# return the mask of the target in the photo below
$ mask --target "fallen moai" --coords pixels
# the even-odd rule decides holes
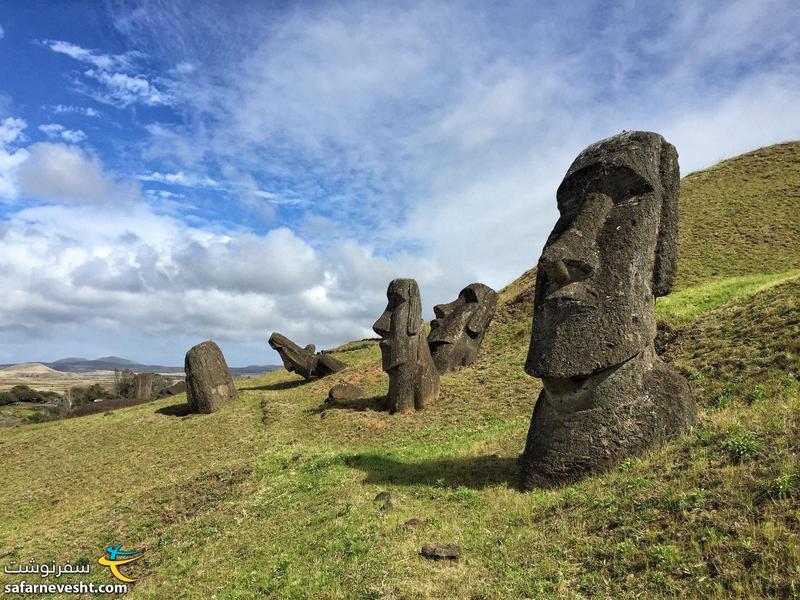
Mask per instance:
[[[347,366],[329,354],[321,352],[317,354],[315,346],[311,344],[302,348],[280,333],[273,332],[268,341],[269,346],[278,352],[287,371],[294,372],[307,379],[314,377],[324,377],[342,370]]]

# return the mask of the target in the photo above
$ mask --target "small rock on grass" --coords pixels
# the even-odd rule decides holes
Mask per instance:
[[[460,547],[456,544],[437,544],[429,542],[421,548],[421,555],[426,558],[434,560],[441,560],[445,559],[452,560],[457,560],[460,555]]]
[[[403,525],[405,528],[412,529],[416,528],[422,525],[422,521],[421,520],[416,518],[412,518],[404,523]]]
[[[391,494],[387,491],[381,491],[375,496],[374,501],[386,501],[391,499]]]

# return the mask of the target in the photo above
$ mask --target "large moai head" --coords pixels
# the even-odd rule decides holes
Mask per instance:
[[[484,335],[495,312],[498,296],[493,289],[481,283],[472,283],[461,290],[458,296],[453,302],[434,306],[435,319],[431,322],[431,331],[428,337],[428,342],[434,362],[439,373],[443,374],[457,367],[471,364],[477,357]]]
[[[416,351],[415,344],[423,325],[421,314],[421,301],[419,289],[416,281],[412,279],[394,279],[389,285],[387,291],[387,305],[383,313],[373,325],[373,329],[381,338],[380,346],[384,372],[388,370],[416,359]]]
[[[696,410],[687,382],[655,354],[655,297],[669,293],[675,276],[677,253],[678,166],[676,149],[655,132],[626,132],[587,147],[573,162],[557,192],[559,219],[544,248],[537,270],[531,343],[525,371],[542,378],[543,388],[535,406],[521,464],[521,485],[523,489],[566,482],[613,467],[621,461],[686,430],[695,419]]]
[[[439,376],[432,359],[426,339],[422,318],[420,293],[416,281],[412,279],[395,279],[389,285],[387,291],[387,306],[383,313],[373,325],[373,329],[381,338],[380,345],[383,369],[389,376],[389,392],[387,398],[387,408],[390,413],[399,412],[406,412],[423,409],[426,403],[438,397],[439,391]]]
[[[679,171],[676,149],[659,134],[648,132],[626,132],[588,146],[573,162],[557,191],[557,201],[560,217],[546,243],[538,265],[535,292],[533,334],[525,371],[540,377],[561,377],[586,375],[627,360],[645,348],[655,338],[656,326],[654,308],[655,298],[669,293],[674,280],[677,260],[677,218]]]

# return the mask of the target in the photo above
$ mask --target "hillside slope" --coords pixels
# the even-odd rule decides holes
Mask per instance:
[[[689,174],[681,182],[679,233],[680,260],[676,288],[681,289],[715,278],[722,278],[740,275],[774,273],[800,268],[800,162],[800,141],[766,147],[723,161],[707,169]]]
[[[533,270],[502,290],[497,312],[476,364],[443,377],[441,398],[419,414],[391,416],[381,410],[388,385],[375,341],[352,342],[334,350],[347,369],[323,380],[307,382],[281,369],[257,379],[239,381],[239,399],[213,415],[186,416],[183,396],[93,416],[1,431],[0,556],[20,562],[32,557],[95,563],[105,545],[123,543],[146,554],[126,571],[139,578],[130,598],[470,598],[710,598],[797,597],[800,593],[800,332],[798,328],[800,281],[790,249],[767,261],[738,255],[711,280],[702,251],[682,263],[677,297],[659,300],[659,345],[665,357],[687,376],[700,406],[700,421],[692,434],[609,472],[563,489],[521,493],[515,490],[517,464],[540,383],[521,371],[529,341]],[[462,558],[456,563],[429,562],[418,553],[425,541],[461,544]],[[366,390],[365,399],[325,407],[326,390],[339,381],[358,383]],[[696,208],[697,196],[686,196],[682,208],[693,227],[713,228],[713,217]],[[797,228],[800,212],[793,213],[786,228],[761,231],[762,242]],[[396,507],[387,511],[373,498],[381,491],[390,491]],[[94,568],[89,579],[107,584],[108,574]],[[730,203],[750,201],[731,195]]]

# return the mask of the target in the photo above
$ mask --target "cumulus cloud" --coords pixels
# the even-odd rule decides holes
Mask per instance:
[[[17,174],[18,168],[28,157],[27,151],[23,148],[17,148],[16,144],[25,140],[23,132],[28,125],[22,118],[8,117],[0,122],[0,201],[7,201],[16,199],[18,195]]]
[[[76,144],[86,140],[86,134],[81,130],[70,130],[59,124],[54,123],[39,125],[39,130],[46,134],[50,139],[62,139],[66,142],[72,144]]]
[[[57,143],[42,142],[33,144],[27,148],[28,155],[18,168],[18,184],[21,193],[27,196],[61,203],[76,204],[92,203],[127,202],[138,193],[138,187],[129,182],[119,183],[104,172],[98,158],[74,146]]]

